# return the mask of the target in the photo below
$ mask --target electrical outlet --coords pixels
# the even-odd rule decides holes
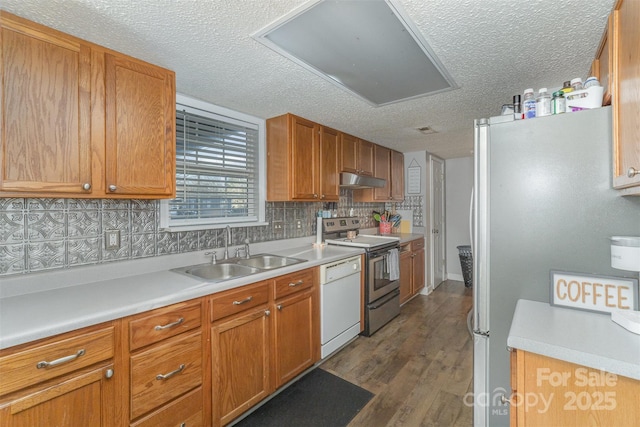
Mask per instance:
[[[120,230],[105,230],[105,250],[118,250],[120,247]]]
[[[301,228],[302,230],[302,222],[299,218],[297,221],[296,219],[296,229],[300,230]]]
[[[273,221],[273,228],[274,232],[279,233],[283,232],[283,221]]]

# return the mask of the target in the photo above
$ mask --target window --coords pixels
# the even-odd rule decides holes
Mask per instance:
[[[176,199],[161,202],[161,227],[172,229],[192,229],[213,228],[229,224],[239,226],[264,225],[264,120],[246,115],[179,95],[176,106]]]

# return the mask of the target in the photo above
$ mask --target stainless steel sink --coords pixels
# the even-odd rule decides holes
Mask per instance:
[[[240,265],[235,263],[227,263],[207,264],[203,264],[173,269],[172,271],[179,272],[194,276],[214,282],[229,280],[261,272],[257,268],[253,268],[249,266]]]
[[[210,263],[183,267],[172,269],[172,271],[204,279],[210,282],[220,282],[259,273],[265,270],[270,270],[296,264],[307,261],[303,259],[267,254],[258,254],[247,258],[231,258],[214,264]]]
[[[236,262],[241,265],[257,268],[262,270],[266,270],[293,265],[307,261],[305,260],[296,258],[267,254],[258,254],[246,259],[238,259]]]

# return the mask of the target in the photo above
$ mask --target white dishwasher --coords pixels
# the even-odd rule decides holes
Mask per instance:
[[[361,274],[362,268],[360,255],[320,266],[321,312],[321,358],[324,359],[354,338],[360,333],[361,297]]]

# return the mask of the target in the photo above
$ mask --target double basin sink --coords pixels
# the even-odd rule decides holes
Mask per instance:
[[[210,263],[195,265],[172,269],[172,271],[207,280],[209,282],[220,282],[259,273],[265,271],[292,265],[307,261],[308,260],[269,254],[259,254],[246,258],[233,258]]]

